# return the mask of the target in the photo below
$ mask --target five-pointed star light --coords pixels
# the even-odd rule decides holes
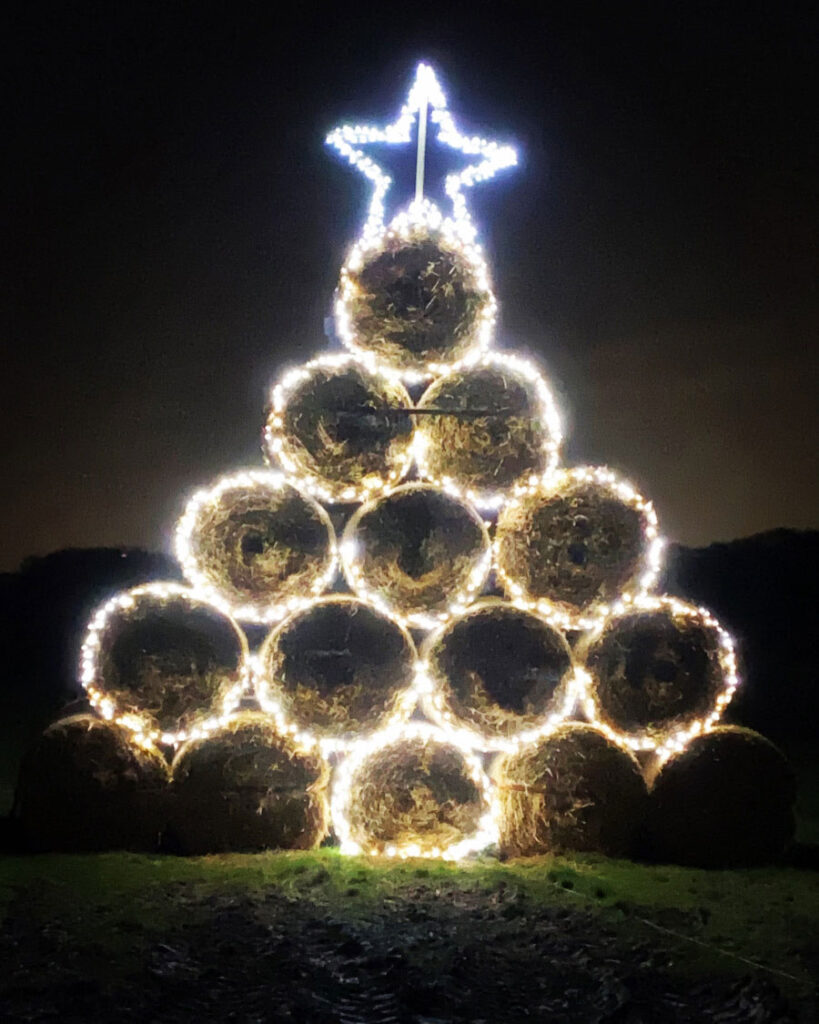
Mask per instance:
[[[467,155],[479,158],[459,171],[448,174],[445,181],[445,191],[452,201],[454,220],[463,233],[474,235],[463,189],[492,178],[498,171],[517,164],[517,153],[510,145],[500,145],[495,141],[461,134],[448,107],[446,98],[431,67],[420,62],[405,103],[396,121],[384,127],[361,125],[345,125],[335,128],[327,137],[326,142],[333,147],[374,184],[364,231],[364,237],[379,233],[384,228],[385,198],[392,181],[386,171],[359,147],[370,143],[411,144],[413,125],[419,123],[419,145],[425,131],[427,114],[432,123],[437,126],[437,141]],[[423,149],[419,161],[419,174],[423,174]],[[417,195],[414,203],[421,201]]]

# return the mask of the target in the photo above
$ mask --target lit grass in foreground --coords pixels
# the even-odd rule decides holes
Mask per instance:
[[[811,987],[819,946],[819,873],[786,868],[708,871],[667,866],[648,866],[588,855],[571,859],[544,857],[501,864],[489,858],[462,865],[424,861],[397,862],[343,857],[332,851],[180,858],[126,854],[0,857],[0,915],[21,915],[44,925],[58,921],[80,947],[103,943],[110,954],[107,969],[113,974],[125,969],[135,935],[155,940],[184,921],[193,925],[211,913],[215,901],[262,898],[273,887],[342,919],[362,923],[392,914],[398,922],[408,906],[427,902],[433,913],[442,894],[457,899],[458,891],[495,909],[501,892],[506,913],[519,913],[522,919],[536,908],[557,907],[594,913],[601,925],[614,926],[627,942],[640,935],[672,952],[675,969],[691,975],[753,973],[751,961],[774,973],[770,978],[781,990],[803,994]],[[425,956],[421,947],[411,954],[421,963]]]

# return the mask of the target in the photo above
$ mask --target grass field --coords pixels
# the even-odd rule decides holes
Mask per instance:
[[[200,992],[210,984],[220,1000],[232,997],[236,962],[244,993],[282,984],[282,952],[269,965],[270,979],[259,966],[269,950],[287,951],[293,1013],[239,1020],[443,1021],[519,1019],[496,990],[505,971],[517,994],[526,993],[535,973],[545,969],[555,984],[542,998],[602,999],[658,1000],[685,1006],[686,993],[695,993],[694,1016],[667,1016],[669,1020],[708,1019],[713,1009],[735,1008],[724,1020],[816,1020],[815,984],[819,973],[819,873],[783,868],[718,872],[642,865],[596,857],[542,858],[505,863],[487,859],[461,866],[417,861],[395,863],[342,857],[331,849],[310,853],[277,853],[188,859],[127,854],[0,858],[0,898],[3,916],[0,953],[11,958],[0,981],[0,1004],[10,1020],[37,1019],[42,994],[69,1021],[72,1001],[91,999],[80,1019],[105,1020],[96,1011],[125,1001],[154,1019],[185,1020],[185,1015],[164,1017],[152,1000],[155,995]],[[311,1011],[299,1002],[299,969],[292,962],[292,949],[301,948],[310,979],[302,998],[320,1001]],[[391,957],[412,988],[384,985]],[[321,1001],[330,1003],[340,1015],[320,1016]],[[494,1005],[489,1017],[475,1017],[476,1007]],[[468,963],[489,965],[472,976]],[[464,971],[475,1000],[464,995]],[[448,1007],[448,1015],[435,1016],[439,1003]]]

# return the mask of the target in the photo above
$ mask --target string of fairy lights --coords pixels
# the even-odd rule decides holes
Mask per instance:
[[[80,656],[80,679],[95,710],[128,729],[139,744],[175,746],[207,736],[228,723],[249,694],[300,749],[319,750],[335,762],[330,804],[332,826],[343,853],[376,853],[397,857],[429,856],[455,859],[491,846],[498,839],[498,805],[481,761],[483,754],[513,752],[544,737],[579,714],[623,748],[666,758],[717,723],[739,684],[734,641],[709,611],[654,593],[661,570],[663,543],[654,506],[630,483],[606,467],[560,467],[562,427],[558,405],[544,375],[530,359],[493,349],[497,309],[486,262],[466,203],[466,190],[518,162],[513,147],[460,133],[437,78],[429,66],[421,63],[397,120],[385,126],[343,125],[330,132],[326,141],[372,184],[363,231],[343,262],[335,305],[336,332],[347,352],[323,354],[284,373],[272,388],[262,447],[270,468],[233,472],[191,495],[175,529],[175,551],[188,584],[151,583],[111,597],[91,618]],[[628,731],[611,724],[597,698],[594,677],[576,651],[558,701],[537,725],[503,736],[489,736],[457,716],[448,705],[424,654],[436,637],[469,612],[494,579],[509,605],[541,618],[564,633],[580,633],[589,644],[629,612],[658,612],[676,621],[696,622],[716,637],[721,684],[707,711],[677,723],[670,732]],[[400,696],[392,716],[365,737],[333,738],[288,714],[275,681],[269,678],[258,654],[251,653],[239,622],[285,630],[294,617],[306,614],[338,583],[340,570],[349,590],[363,603],[390,619],[416,650],[409,630],[428,635],[416,658],[413,681]],[[615,599],[571,610],[548,594],[535,593],[511,572],[501,556],[495,518],[576,484],[594,486],[638,515],[641,534],[639,564]],[[174,602],[211,609],[234,628],[242,653],[238,675],[216,706],[182,729],[161,729],[147,716],[120,705],[105,677],[102,654],[119,622],[137,613],[145,601],[158,610]],[[458,255],[483,296],[466,351],[450,362],[432,361],[410,368],[388,364],[366,348],[355,313],[362,267],[386,248],[431,237]],[[458,501],[484,538],[464,580],[434,612],[407,610],[370,582],[355,526],[372,507],[398,489],[411,475]],[[478,486],[432,469],[428,436],[421,421],[425,398],[415,407],[406,388],[487,370],[517,381],[530,397],[526,414],[541,438],[535,464],[508,487]],[[479,824],[473,835],[430,847],[421,842],[373,844],[356,835],[350,821],[358,774],[375,753],[407,741],[442,744],[456,752],[484,802]],[[309,504],[327,537],[321,560],[300,592],[252,594],[241,599],[204,565],[199,536],[235,491],[253,497],[261,507],[278,499],[290,487]],[[362,415],[390,424],[403,417],[407,430],[397,432],[377,461],[357,478],[331,479],[306,441],[294,442],[294,405],[316,381],[340,379],[346,373],[369,398]],[[444,190],[453,205],[449,216],[422,195],[387,221],[390,176],[369,153],[374,145],[410,145],[428,119],[437,130],[436,141],[467,158],[467,166],[447,176]],[[319,502],[333,506],[335,517],[348,506],[358,505],[338,543],[329,515]],[[324,438],[317,432],[337,469],[342,443]]]

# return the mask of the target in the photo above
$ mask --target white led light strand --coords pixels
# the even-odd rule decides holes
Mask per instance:
[[[361,502],[392,489],[407,475],[413,463],[413,449],[411,443],[384,475],[374,474],[364,478],[359,485],[351,484],[339,490],[332,488],[316,474],[308,472],[285,448],[285,412],[289,398],[300,385],[309,380],[315,369],[341,369],[348,367],[362,369],[392,385],[398,380],[397,375],[383,371],[372,356],[363,353],[356,356],[346,353],[335,353],[317,357],[302,365],[289,370],[273,387],[270,400],[270,412],[264,429],[263,443],[266,456],[277,461],[283,469],[288,482],[318,500],[330,503],[342,502],[347,503]],[[405,400],[409,408],[409,395]]]
[[[669,611],[674,618],[696,622],[713,630],[718,641],[718,659],[723,678],[722,688],[716,697],[712,711],[708,714],[692,720],[689,724],[661,738],[643,731],[631,733],[615,729],[603,720],[595,696],[594,680],[586,669],[579,669],[580,701],[588,721],[603,731],[606,735],[636,751],[654,751],[663,759],[682,751],[693,737],[711,730],[718,722],[740,683],[734,640],[708,609],[692,605],[671,596],[659,596],[643,594],[627,594],[611,607],[609,618],[596,623],[585,639],[586,644],[592,644],[614,619],[637,612]]]
[[[562,426],[559,411],[551,390],[543,376],[532,362],[513,353],[497,352],[479,352],[464,358],[446,368],[433,386],[456,373],[487,368],[503,371],[516,375],[534,388],[536,406],[532,411],[532,419],[543,424],[541,450],[545,465],[541,472],[527,475],[504,490],[478,489],[463,485],[449,475],[437,475],[431,471],[427,454],[428,440],[421,427],[417,428],[413,443],[416,464],[420,478],[435,484],[444,490],[485,510],[498,510],[514,496],[525,493],[538,485],[554,471],[558,464],[562,439]]]
[[[656,584],[662,565],[666,542],[660,534],[658,520],[653,504],[642,496],[631,484],[606,467],[580,467],[554,470],[510,498],[507,509],[524,504],[541,491],[545,497],[559,494],[560,490],[571,483],[593,483],[606,488],[627,505],[640,513],[644,520],[643,536],[644,542],[643,568],[637,580],[619,596],[623,598],[648,593]],[[575,613],[569,610],[564,603],[528,594],[523,586],[504,571],[499,556],[499,539],[496,533],[493,543],[494,566],[498,579],[510,601],[518,607],[536,612],[562,630],[591,630],[612,613],[613,604],[603,603]]]
[[[431,122],[438,127],[437,141],[467,156],[477,158],[460,171],[447,175],[444,188],[453,205],[452,224],[464,240],[474,240],[475,231],[467,208],[464,189],[490,179],[499,171],[517,164],[517,153],[511,146],[499,144],[495,141],[461,134],[447,105],[447,100],[430,65],[420,63],[405,103],[395,121],[384,127],[348,124],[334,128],[325,141],[372,182],[373,189],[361,240],[368,242],[383,233],[385,218],[385,199],[392,180],[385,170],[360,147],[371,144],[406,145],[412,142],[413,127],[428,111]]]
[[[90,621],[81,649],[79,671],[81,684],[88,695],[91,704],[103,718],[123,726],[133,733],[134,740],[141,745],[159,744],[176,746],[189,740],[203,738],[228,723],[250,683],[250,669],[246,639],[238,625],[220,608],[206,601],[185,585],[169,582],[156,582],[138,586],[116,595],[96,610]],[[134,609],[142,597],[149,597],[161,603],[182,599],[193,606],[204,606],[219,612],[233,628],[242,654],[238,681],[225,693],[220,710],[197,722],[191,728],[164,732],[153,727],[147,717],[133,712],[121,712],[115,702],[105,691],[103,683],[99,676],[99,657],[107,625],[113,615]]]
[[[334,830],[340,842],[340,852],[347,854],[367,853],[400,858],[420,857],[458,860],[487,848],[498,842],[498,808],[494,790],[478,759],[468,746],[463,745],[457,735],[426,723],[425,722],[394,723],[358,742],[337,769],[331,797],[331,818]],[[352,837],[349,818],[356,772],[363,766],[367,759],[382,749],[404,740],[435,741],[456,748],[463,757],[468,774],[477,787],[486,807],[475,834],[450,845],[432,849],[424,849],[420,843],[391,844],[383,850],[362,848]]]
[[[313,505],[328,533],[329,559],[326,569],[309,587],[309,593],[290,596],[283,600],[249,602],[241,604],[231,600],[213,582],[201,566],[194,549],[194,535],[201,515],[209,509],[216,507],[224,494],[236,489],[258,491],[260,495],[273,494],[292,484],[279,472],[268,470],[241,470],[220,479],[212,486],[198,491],[191,497],[177,525],[174,544],[176,556],[195,594],[241,621],[265,624],[278,622],[287,615],[308,604],[331,585],[338,570],[339,560],[335,536],[329,516],[315,500],[302,494],[303,499]]]

